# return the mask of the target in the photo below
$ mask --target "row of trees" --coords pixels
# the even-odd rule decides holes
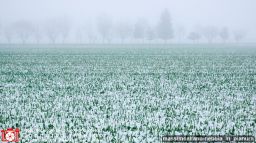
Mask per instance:
[[[164,10],[161,15],[158,22],[152,26],[146,19],[139,19],[133,24],[126,22],[118,22],[114,23],[111,18],[105,15],[100,16],[94,24],[87,23],[82,26],[75,26],[78,28],[73,28],[72,23],[66,18],[58,18],[49,20],[43,24],[34,24],[31,22],[23,20],[17,21],[11,24],[4,26],[0,25],[0,42],[4,43],[6,42],[11,43],[15,43],[20,42],[24,44],[27,43],[73,43],[93,43],[130,42],[136,43],[153,42],[162,42],[166,43],[172,41],[181,42],[186,42],[190,41],[197,42],[225,42],[223,43],[234,41],[239,42],[245,37],[245,33],[241,31],[231,32],[227,27],[219,28],[213,26],[199,27],[194,28],[191,32],[186,32],[185,28],[181,26],[174,28],[172,20],[170,14],[168,10]]]
[[[215,40],[219,38],[222,41],[220,42],[226,43],[231,40],[232,37],[235,42],[241,42],[239,41],[243,40],[246,35],[244,31],[233,31],[231,34],[227,27],[224,27],[220,29],[217,28],[212,26],[207,26],[209,27],[201,27],[201,29],[196,30],[189,33],[187,37],[189,39],[195,42],[198,42],[203,38],[207,39],[208,42],[211,43]]]

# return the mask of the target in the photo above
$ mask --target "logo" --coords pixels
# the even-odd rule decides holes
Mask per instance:
[[[15,129],[9,128],[5,130],[1,130],[2,136],[2,141],[5,142],[18,142],[19,140],[19,134],[20,130],[17,128]]]

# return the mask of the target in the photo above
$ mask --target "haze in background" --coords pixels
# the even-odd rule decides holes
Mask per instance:
[[[44,0],[0,0],[0,25],[4,26],[19,20],[28,20],[34,22],[41,22],[59,17],[67,17],[71,22],[73,31],[85,23],[90,23],[102,15],[106,15],[110,17],[115,21],[121,21],[133,23],[140,18],[144,18],[148,20],[151,25],[155,25],[159,20],[160,14],[164,9],[168,9],[171,15],[173,27],[184,27],[188,32],[193,30],[195,27],[206,26],[227,27],[231,30],[238,30],[246,32],[245,42],[256,42],[256,20],[255,16],[256,10],[256,0],[153,0],[109,0],[105,1],[99,0]]]

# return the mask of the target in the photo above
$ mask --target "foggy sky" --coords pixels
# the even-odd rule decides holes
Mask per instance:
[[[244,30],[248,33],[245,41],[252,42],[256,42],[256,15],[255,17],[256,9],[256,0],[104,0],[51,0],[0,0],[0,23],[6,23],[18,20],[24,19],[32,21],[40,21],[56,17],[68,17],[74,24],[82,23],[85,21],[92,20],[102,14],[106,14],[118,20],[132,21],[138,18],[144,17],[153,23],[157,21],[161,12],[166,8],[170,11],[174,25],[183,25],[187,29],[191,29],[196,26],[201,25],[209,25],[221,27],[226,26],[232,29]]]

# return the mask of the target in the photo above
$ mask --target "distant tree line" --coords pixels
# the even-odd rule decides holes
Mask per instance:
[[[204,26],[193,28],[195,29],[187,32],[183,26],[174,27],[169,11],[166,8],[161,14],[157,23],[151,24],[144,18],[139,18],[136,22],[132,23],[128,21],[123,21],[113,22],[110,16],[104,15],[98,17],[94,23],[86,23],[81,26],[72,26],[72,22],[68,19],[64,17],[60,18],[49,19],[42,23],[37,24],[26,20],[20,20],[7,25],[0,24],[0,43],[20,43],[24,44],[29,43],[48,43],[52,44],[59,43],[125,43],[166,43],[175,42],[182,43],[187,42],[200,43],[204,42],[213,43],[219,42],[223,43],[234,42],[240,42],[245,38],[246,34],[244,31],[232,31],[227,27]]]

